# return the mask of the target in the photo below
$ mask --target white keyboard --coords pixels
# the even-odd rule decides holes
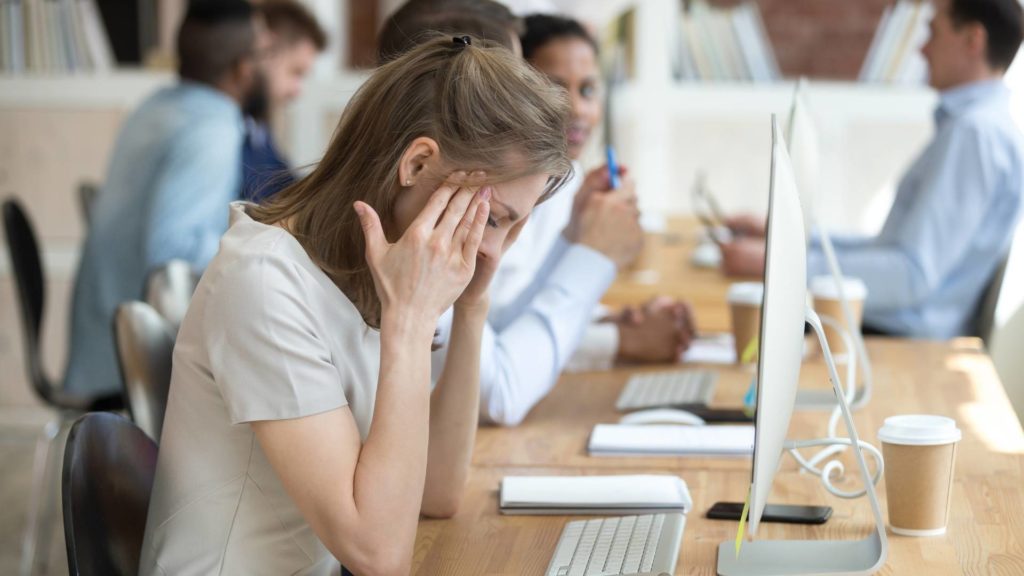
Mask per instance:
[[[713,397],[718,375],[714,371],[691,370],[640,373],[636,374],[631,377],[618,399],[616,406],[619,411],[625,411],[661,407],[671,407],[695,404],[708,405]]]
[[[662,514],[603,518],[569,522],[563,530],[554,555],[545,576],[569,576],[650,574],[657,575],[674,573],[685,526],[685,516],[679,512]]]

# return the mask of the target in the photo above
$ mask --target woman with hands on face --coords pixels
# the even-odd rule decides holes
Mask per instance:
[[[570,169],[564,135],[568,109],[565,96],[506,49],[465,37],[437,37],[375,71],[349,102],[325,156],[311,174],[260,205],[237,203],[231,207],[231,226],[197,288],[177,340],[169,398],[141,559],[141,574],[333,574],[340,563],[357,575],[408,574],[419,516],[448,517],[456,512],[466,483],[478,417],[481,336],[489,308],[488,287],[502,253],[535,205],[552,194]],[[440,314],[453,309],[448,362],[435,387],[431,388],[431,348]]]
[[[566,184],[563,191],[535,211],[522,229],[518,240],[503,257],[492,286],[493,307],[482,340],[480,413],[482,421],[512,426],[521,422],[533,406],[550,391],[563,369],[605,369],[617,361],[675,362],[688,345],[694,330],[691,316],[683,303],[655,301],[624,316],[608,317],[597,305],[619,271],[632,263],[643,248],[643,238],[634,183],[624,169],[621,187],[612,190],[605,166],[583,175],[576,164],[573,180]],[[566,93],[572,108],[565,134],[571,159],[578,159],[601,117],[596,44],[583,28],[573,20],[549,16],[532,16],[525,18],[525,34],[521,37],[524,58]],[[448,355],[456,349],[452,344],[435,352],[434,377],[438,377]],[[441,334],[444,338],[447,324],[443,319]]]

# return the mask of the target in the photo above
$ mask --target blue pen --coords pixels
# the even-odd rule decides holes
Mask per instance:
[[[616,161],[616,156],[612,146],[608,145],[606,148],[607,164],[611,189],[618,189],[620,185],[619,167]]]

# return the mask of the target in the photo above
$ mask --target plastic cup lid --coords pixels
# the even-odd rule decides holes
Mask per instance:
[[[728,302],[738,304],[743,304],[755,306],[759,306],[763,303],[764,287],[762,283],[754,282],[733,283],[729,288],[728,293]]]
[[[825,276],[817,276],[811,279],[810,284],[810,293],[818,298],[838,300],[840,298],[838,286],[840,286],[830,274]],[[861,279],[853,277],[842,277],[842,284],[843,291],[846,298],[854,300],[862,300],[866,299],[868,291],[866,286]]]
[[[889,444],[908,445],[939,445],[957,442],[962,438],[962,434],[953,419],[945,417],[932,415],[901,415],[887,418],[878,434],[878,439]]]

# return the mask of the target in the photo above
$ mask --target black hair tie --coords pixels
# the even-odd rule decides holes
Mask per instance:
[[[453,44],[458,47],[463,48],[471,45],[471,37],[467,35],[461,36],[456,36],[452,38]]]

